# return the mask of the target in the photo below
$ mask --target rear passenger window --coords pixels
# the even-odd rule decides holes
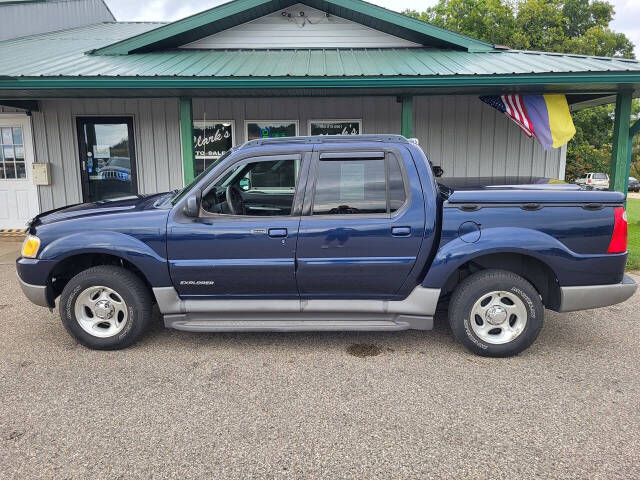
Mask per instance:
[[[320,160],[318,170],[313,207],[313,215],[373,214],[394,212],[402,206],[406,199],[405,188],[401,169],[395,156],[390,155],[385,159],[334,159]]]

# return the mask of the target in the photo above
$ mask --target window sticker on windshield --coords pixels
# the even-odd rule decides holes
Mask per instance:
[[[358,200],[363,201],[364,199],[365,186],[364,175],[365,166],[361,163],[341,163],[340,190],[340,200]]]

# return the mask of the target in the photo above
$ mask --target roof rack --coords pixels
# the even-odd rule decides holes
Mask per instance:
[[[245,143],[242,147],[251,147],[263,145],[278,144],[284,144],[301,143],[305,144],[322,143],[368,142],[379,142],[402,143],[410,143],[403,135],[378,135],[366,134],[364,135],[326,135],[304,136],[269,138],[251,140]]]

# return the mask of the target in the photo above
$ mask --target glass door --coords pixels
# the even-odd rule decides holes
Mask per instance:
[[[137,195],[137,189],[136,168],[133,125],[133,117],[77,117],[77,124],[83,196],[85,203]]]

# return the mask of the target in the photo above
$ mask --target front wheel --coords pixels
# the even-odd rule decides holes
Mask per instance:
[[[152,317],[152,299],[148,288],[136,275],[125,269],[115,266],[97,266],[86,270],[73,277],[64,288],[59,305],[62,322],[68,332],[82,344],[89,348],[106,350],[121,349],[131,345],[143,335]]]
[[[484,270],[469,276],[459,285],[452,296],[449,308],[449,321],[454,335],[468,349],[478,355],[496,357],[507,357],[516,355],[530,346],[536,339],[543,325],[544,308],[538,292],[527,280],[511,272],[499,270]]]

